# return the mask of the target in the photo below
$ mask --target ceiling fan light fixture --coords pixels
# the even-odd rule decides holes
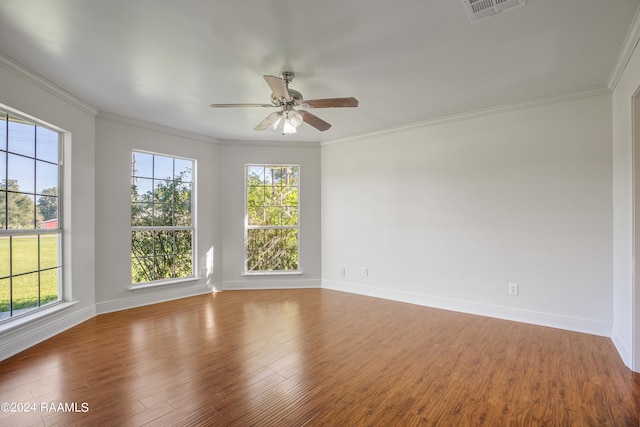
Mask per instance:
[[[281,114],[280,116],[276,117],[278,118],[274,120],[269,125],[271,129],[275,130],[278,126],[282,118]]]
[[[296,128],[300,126],[302,124],[303,120],[302,114],[297,111],[293,110],[288,113],[288,117],[291,125]]]
[[[289,119],[285,119],[283,127],[283,134],[288,134],[297,133],[296,127],[294,127],[291,123]]]
[[[291,109],[284,112],[284,117],[283,134],[298,133],[296,128],[300,126],[303,122],[303,117],[301,113],[297,111]]]

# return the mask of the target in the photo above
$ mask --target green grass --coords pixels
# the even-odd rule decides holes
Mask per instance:
[[[58,240],[56,235],[42,235],[40,239],[40,267],[41,271],[38,275],[38,241],[37,236],[22,236],[11,239],[12,248],[10,248],[10,237],[0,237],[0,312],[9,312],[10,308],[11,289],[13,298],[13,311],[38,307],[38,280],[40,285],[40,306],[58,300],[58,271],[57,267],[58,263]],[[12,282],[9,278],[11,265],[13,277]],[[55,267],[50,270],[43,270],[51,267]]]

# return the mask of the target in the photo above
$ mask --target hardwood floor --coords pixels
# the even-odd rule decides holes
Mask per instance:
[[[24,413],[0,412],[0,426],[192,426],[420,426],[638,426],[640,418],[640,378],[624,366],[608,338],[451,312],[327,290],[312,289],[277,291],[228,291],[98,316],[0,363],[0,402],[35,405],[35,411]]]

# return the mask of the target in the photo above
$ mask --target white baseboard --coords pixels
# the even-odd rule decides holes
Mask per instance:
[[[600,336],[611,337],[612,325],[604,323],[587,320],[549,314],[481,304],[467,301],[445,298],[394,290],[360,285],[351,283],[323,280],[322,288],[363,295],[435,308],[519,322],[579,332]]]
[[[264,277],[258,278],[260,279],[236,281],[228,281],[222,282],[217,290],[254,290],[277,289],[288,289],[311,288],[321,288],[321,279],[272,279]]]
[[[633,370],[634,366],[633,361],[631,348],[628,342],[623,335],[617,328],[613,328],[611,339],[612,339],[613,343],[621,357],[623,361],[626,366]],[[635,366],[636,369],[640,369],[640,366]]]
[[[133,292],[131,297],[112,300],[96,303],[96,314],[102,314],[129,309],[168,301],[199,295],[213,292],[215,288],[207,284],[201,284],[201,285],[185,287],[171,287],[165,290],[159,290],[157,287],[152,290],[140,290]]]
[[[2,334],[0,346],[0,361],[6,359],[31,347],[64,331],[96,316],[95,306],[93,305],[77,310],[73,310],[73,304],[67,309],[63,307],[60,311],[26,322],[22,325],[11,329]]]

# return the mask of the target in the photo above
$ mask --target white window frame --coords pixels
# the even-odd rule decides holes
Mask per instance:
[[[181,160],[190,161],[192,165],[191,176],[191,225],[187,226],[137,226],[131,225],[130,233],[137,231],[180,231],[182,230],[191,232],[191,275],[182,277],[163,278],[145,282],[133,282],[132,276],[130,290],[142,289],[186,282],[192,282],[197,279],[197,236],[196,193],[196,171],[197,163],[195,159],[172,154],[162,153],[139,149],[132,149],[130,155],[130,161],[132,161],[134,153],[156,156]],[[131,164],[130,175],[132,181],[135,177],[134,164]],[[130,246],[130,270],[133,262],[133,250]],[[152,179],[156,179],[155,175]]]
[[[302,262],[300,254],[301,228],[301,195],[302,169],[300,164],[288,163],[250,163],[244,165],[244,247],[243,251],[244,271],[243,276],[257,276],[266,275],[270,276],[279,275],[302,275]],[[249,167],[296,167],[298,171],[298,196],[297,200],[298,204],[297,225],[278,226],[266,225],[249,225],[248,201]],[[285,270],[248,270],[248,234],[250,229],[293,229],[297,230],[297,259],[298,257],[297,269]]]
[[[36,227],[27,229],[0,229],[0,237],[8,237],[10,242],[15,237],[38,236],[38,251],[40,251],[40,236],[57,235],[57,265],[54,267],[42,268],[38,259],[38,268],[31,273],[38,273],[38,306],[25,309],[18,313],[14,313],[13,301],[10,301],[10,309],[7,317],[0,318],[0,325],[24,324],[24,319],[29,319],[43,315],[56,309],[55,305],[59,305],[65,301],[63,277],[64,255],[63,247],[64,243],[64,217],[63,213],[64,199],[63,177],[64,139],[64,132],[37,119],[21,113],[7,107],[0,105],[0,114],[7,117],[5,132],[6,151],[0,151],[0,156],[4,157],[0,161],[5,163],[5,174],[0,177],[0,181],[8,178],[9,154],[16,154],[9,151],[9,118],[14,118],[34,126],[33,144],[37,144],[37,128],[43,128],[57,134],[57,162],[39,159],[37,152],[32,156],[23,154],[19,155],[26,159],[43,162],[57,167],[57,228],[40,228]],[[41,272],[56,269],[57,271],[57,300],[42,304],[42,292],[40,280]],[[28,273],[12,274],[12,262],[10,258],[10,274],[6,277],[10,282],[10,298],[12,299],[13,278]],[[38,193],[34,186],[33,193],[20,193],[32,195],[36,204]],[[3,215],[7,213],[4,205],[1,209]],[[34,180],[36,171],[34,162]],[[5,330],[3,325],[0,329]]]

